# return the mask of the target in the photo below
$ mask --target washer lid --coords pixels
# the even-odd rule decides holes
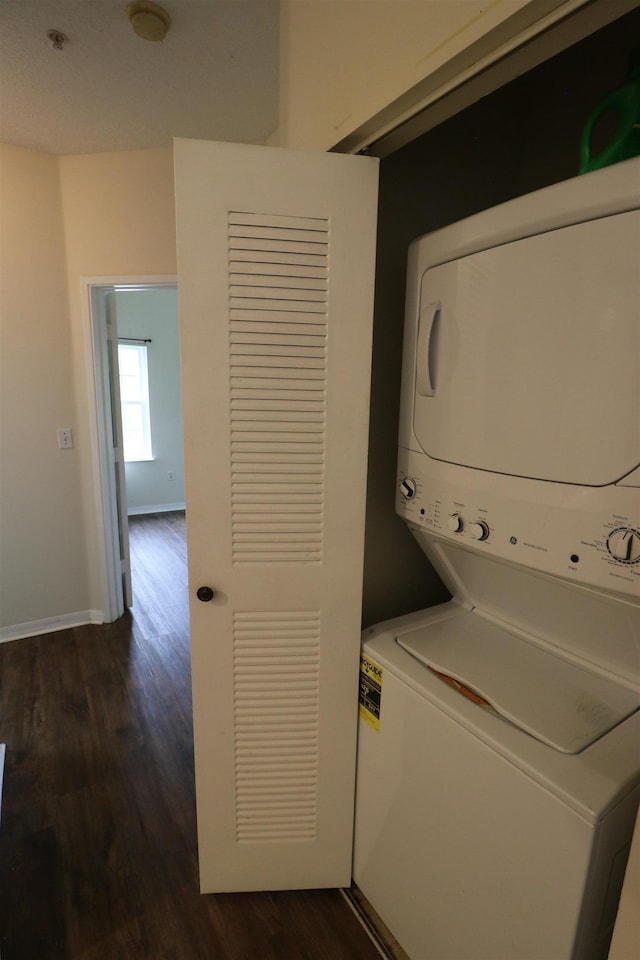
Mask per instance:
[[[557,655],[488,620],[476,612],[462,610],[456,614],[395,637],[399,645],[466,695],[492,710],[530,735],[563,753],[575,754],[597,740],[640,707],[640,696],[633,691]]]

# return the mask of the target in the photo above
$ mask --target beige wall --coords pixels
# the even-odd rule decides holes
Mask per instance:
[[[60,157],[60,173],[70,288],[81,276],[116,275],[174,274],[176,270],[173,171],[173,152],[169,149]]]
[[[304,149],[327,150],[414,88],[416,94],[408,99],[417,102],[472,62],[555,8],[568,5],[556,0],[377,0],[283,0],[281,9],[280,120],[278,144]]]
[[[1,274],[0,331],[0,627],[45,619],[89,608],[87,584],[79,467],[82,454],[81,444],[70,450],[58,450],[56,428],[77,425],[64,249],[63,216],[57,158],[2,144],[0,148],[0,268]]]
[[[91,426],[88,415],[87,346],[87,315],[84,309],[82,278],[173,276],[176,272],[172,150],[162,150],[85,156],[55,157],[2,144],[0,164],[2,306],[0,496],[0,630],[9,637],[11,626],[69,616],[89,619],[102,609],[101,574],[102,557],[96,529],[96,498],[91,449]],[[57,448],[56,427],[73,427],[74,449],[62,451]]]
[[[91,426],[87,413],[88,388],[86,374],[87,315],[84,309],[82,279],[172,276],[176,275],[175,229],[172,149],[60,157],[60,180],[64,218],[71,331],[76,402],[79,463],[88,583],[88,606],[100,608],[102,602],[101,579],[102,551],[97,537],[95,480],[91,455]]]

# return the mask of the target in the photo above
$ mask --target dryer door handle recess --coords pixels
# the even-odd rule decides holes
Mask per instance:
[[[436,301],[425,306],[420,313],[420,317],[417,350],[417,391],[422,396],[435,396],[436,388],[436,362],[441,304]]]

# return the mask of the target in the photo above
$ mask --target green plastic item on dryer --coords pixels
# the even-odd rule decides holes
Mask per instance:
[[[593,110],[587,120],[581,136],[579,173],[582,174],[640,155],[640,48],[630,54],[628,73],[624,83],[609,93]],[[617,118],[616,127],[608,142],[597,155],[593,156],[591,152],[591,142],[594,129],[599,119],[609,111],[615,111]]]

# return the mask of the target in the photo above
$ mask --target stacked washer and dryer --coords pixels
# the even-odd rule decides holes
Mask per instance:
[[[634,159],[509,202],[415,241],[410,247],[399,446],[397,510],[452,593],[451,602],[378,625],[364,632],[353,879],[412,960],[602,960],[606,958],[640,796],[640,164]]]

